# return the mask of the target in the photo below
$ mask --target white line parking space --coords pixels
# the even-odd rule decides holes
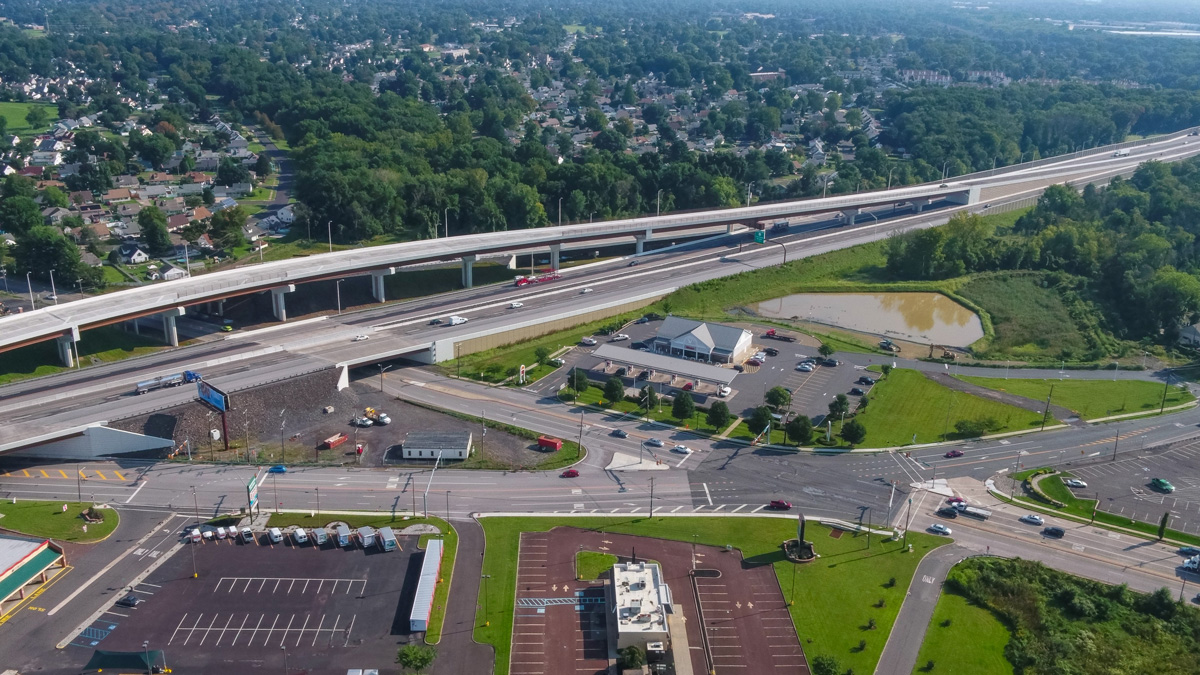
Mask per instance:
[[[320,593],[333,594],[337,593],[350,594],[355,588],[360,595],[365,589],[366,579],[298,578],[250,577],[221,577],[213,589],[213,593],[223,592],[227,593],[290,594]]]
[[[211,615],[197,614],[192,619],[188,613],[182,616],[167,645],[188,646],[188,645],[220,647],[285,646],[298,647],[303,644],[313,648],[319,643],[329,646],[347,646],[356,615],[312,615],[252,613],[248,614]]]

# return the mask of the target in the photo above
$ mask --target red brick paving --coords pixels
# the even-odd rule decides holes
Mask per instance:
[[[606,552],[628,561],[635,553],[639,560],[651,559],[659,562],[675,603],[683,607],[691,654],[693,671],[698,675],[710,670],[706,651],[711,653],[712,665],[718,675],[808,675],[809,669],[771,565],[746,566],[739,553],[708,546],[695,547],[697,567],[715,576],[698,576],[692,586],[692,544],[571,528],[557,528],[549,532],[521,534],[516,606],[511,663],[512,675],[589,675],[606,671],[608,651],[605,632],[606,604],[588,602],[588,598],[603,598],[602,583],[575,581],[574,558],[578,550]],[[546,598],[584,598],[581,612],[575,603],[537,607]],[[697,595],[704,615],[703,623],[697,611]]]

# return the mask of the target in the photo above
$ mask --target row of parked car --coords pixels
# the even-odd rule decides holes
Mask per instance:
[[[289,533],[294,546],[301,546],[309,544],[319,547],[333,540],[340,547],[350,547],[356,543],[361,544],[364,549],[378,545],[385,551],[395,550],[398,546],[396,536],[390,527],[374,528],[366,525],[353,531],[345,524],[338,526],[331,532],[325,528],[296,528]],[[193,528],[187,535],[187,539],[194,544],[204,541],[233,540],[248,544],[255,542],[255,533],[248,527],[241,528],[217,526],[219,527]],[[287,538],[282,528],[272,527],[265,532],[270,544],[283,544]]]

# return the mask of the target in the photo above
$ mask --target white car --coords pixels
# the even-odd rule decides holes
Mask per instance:
[[[796,370],[802,372],[813,372],[814,368],[811,364],[803,363],[796,366]]]
[[[519,302],[511,302],[509,306],[510,309],[514,309],[523,307],[523,303]]]
[[[764,351],[759,351],[754,354],[752,358],[763,360],[767,359],[767,353]]]
[[[581,344],[587,346],[594,346],[598,343],[594,338],[590,337],[583,337],[580,341]]]
[[[1020,518],[1020,521],[1026,523],[1035,525],[1040,526],[1044,524],[1043,518],[1035,514],[1029,514]]]
[[[353,338],[353,342],[365,341],[369,339],[369,335],[358,335]]]
[[[593,289],[589,287],[585,288],[584,287],[581,291],[582,294],[586,294],[594,292],[593,291]]]
[[[686,446],[682,445],[675,445],[671,450],[671,452],[687,455],[693,452],[691,449]]]
[[[731,387],[723,385],[718,388],[718,396],[723,397],[728,396],[732,391]]]
[[[628,340],[631,338],[627,334],[619,333],[612,336],[611,341],[615,342],[620,341]]]
[[[936,534],[946,535],[947,536],[951,535],[951,529],[939,523],[935,523],[930,525],[928,529],[932,532]]]
[[[1064,481],[1064,483],[1067,487],[1074,488],[1087,488],[1087,483],[1081,480],[1075,479],[1069,479]]]
[[[663,447],[665,443],[661,440],[656,438],[650,438],[645,441],[645,444],[655,447]]]

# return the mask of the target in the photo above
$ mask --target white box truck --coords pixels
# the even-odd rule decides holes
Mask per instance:
[[[460,325],[468,322],[468,318],[459,316],[450,316],[449,321],[451,326]]]
[[[336,529],[337,540],[340,547],[349,547],[351,544],[351,532],[347,525],[343,524],[339,524]]]
[[[375,530],[369,526],[364,526],[358,529],[358,533],[361,544],[364,548],[368,548],[374,546],[376,537]]]
[[[1112,157],[1125,157],[1130,155],[1130,149],[1119,149],[1113,153]]]

